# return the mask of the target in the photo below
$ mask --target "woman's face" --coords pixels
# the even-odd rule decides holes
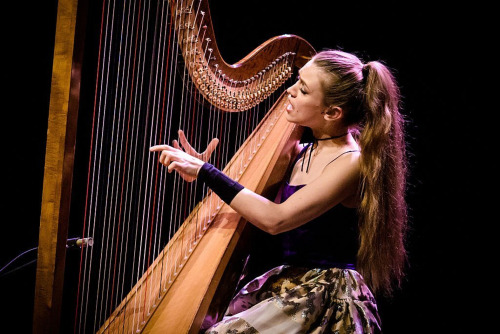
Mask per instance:
[[[323,89],[321,84],[325,78],[324,72],[317,67],[312,61],[310,61],[299,70],[299,78],[297,82],[287,89],[289,105],[286,110],[287,114],[287,121],[314,129],[323,124],[323,113],[326,109],[324,102],[324,96]]]

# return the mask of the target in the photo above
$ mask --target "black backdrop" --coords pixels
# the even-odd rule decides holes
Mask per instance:
[[[339,48],[356,53],[366,60],[383,60],[393,69],[401,87],[407,124],[411,171],[408,199],[410,207],[410,228],[408,239],[410,267],[401,291],[397,291],[393,299],[379,298],[379,307],[386,333],[475,333],[489,322],[474,315],[482,306],[478,299],[482,280],[471,253],[479,246],[476,238],[484,221],[475,214],[483,194],[477,191],[478,176],[472,168],[479,158],[480,138],[476,115],[479,99],[471,97],[471,88],[478,86],[472,75],[479,67],[472,58],[483,50],[481,25],[488,22],[485,15],[490,9],[463,3],[437,4],[428,0],[410,4],[403,1],[300,1],[253,0],[245,3],[227,0],[213,0],[210,7],[218,44],[225,61],[235,63],[268,38],[285,33],[298,35],[306,39],[318,50],[325,48]],[[18,254],[37,245],[54,36],[57,0],[2,4],[2,57],[2,135],[0,155],[2,159],[2,189],[0,235],[0,267]],[[31,327],[36,263],[32,263],[9,275],[0,277],[0,332],[30,333]],[[36,254],[32,252],[19,265],[35,259]]]

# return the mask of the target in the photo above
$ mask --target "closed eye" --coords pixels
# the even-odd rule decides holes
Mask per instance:
[[[308,93],[304,88],[304,86],[307,86],[304,81],[300,78],[300,75],[297,75],[297,81],[300,85],[301,86],[299,90],[300,90],[301,93],[305,95],[305,94],[309,94]]]

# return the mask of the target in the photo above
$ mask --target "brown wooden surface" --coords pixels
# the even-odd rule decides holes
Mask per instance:
[[[80,32],[77,28],[77,22],[78,0],[59,0],[58,5],[49,112],[41,210],[38,254],[35,291],[33,329],[33,333],[59,333],[59,327],[64,276],[64,269],[69,213],[73,164],[79,97],[81,46],[74,43],[76,37]]]

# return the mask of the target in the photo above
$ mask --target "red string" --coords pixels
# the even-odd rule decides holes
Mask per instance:
[[[101,51],[103,32],[104,19],[105,5],[106,1],[103,1],[102,13],[101,20],[101,28],[99,38],[99,47],[97,67],[96,78],[93,112],[92,121],[91,137],[89,157],[89,161],[87,179],[87,184],[85,200],[85,209],[83,225],[82,234],[82,238],[85,238],[85,233],[88,210],[88,203],[91,169],[93,145],[94,132],[94,128],[96,119],[96,105],[98,88],[100,67],[101,59]],[[82,271],[83,255],[84,247],[81,248],[78,282],[76,306],[75,310],[75,314],[74,333],[76,333],[76,328],[78,317],[78,311],[80,292]]]
[[[163,139],[163,121],[165,113],[165,106],[167,86],[167,79],[170,62],[171,41],[172,33],[172,15],[170,15],[170,27],[168,39],[168,44],[166,60],[164,80],[162,100],[162,111],[160,119],[160,128],[158,142],[162,143]],[[160,165],[156,163],[155,174],[155,180],[154,184],[155,188],[154,190],[151,220],[150,236],[149,240],[148,253],[147,267],[149,268],[151,257],[152,235],[153,229],[153,225],[155,218],[155,209],[157,200],[158,186],[158,177],[160,169]],[[144,292],[144,310],[146,310],[146,297],[148,282],[148,280],[144,280],[146,281]],[[143,322],[145,319],[145,313],[143,313]],[[172,4],[171,9],[172,11]]]
[[[121,229],[122,210],[123,200],[124,187],[126,183],[125,178],[126,174],[125,171],[127,160],[127,156],[129,139],[130,122],[133,100],[134,82],[136,66],[132,66],[132,71],[129,104],[129,108],[127,124],[127,129],[125,139],[125,153],[123,165],[122,183],[120,193],[120,200],[118,221],[118,225],[116,233],[115,251],[114,255],[113,276],[111,290],[110,306],[110,310],[114,309],[113,308],[113,299],[115,290],[116,266],[119,241],[119,233]],[[133,64],[136,64],[138,37],[138,30],[140,18],[140,10],[138,11],[137,26],[134,50]],[[139,3],[139,9],[140,9],[141,5],[141,0]]]

